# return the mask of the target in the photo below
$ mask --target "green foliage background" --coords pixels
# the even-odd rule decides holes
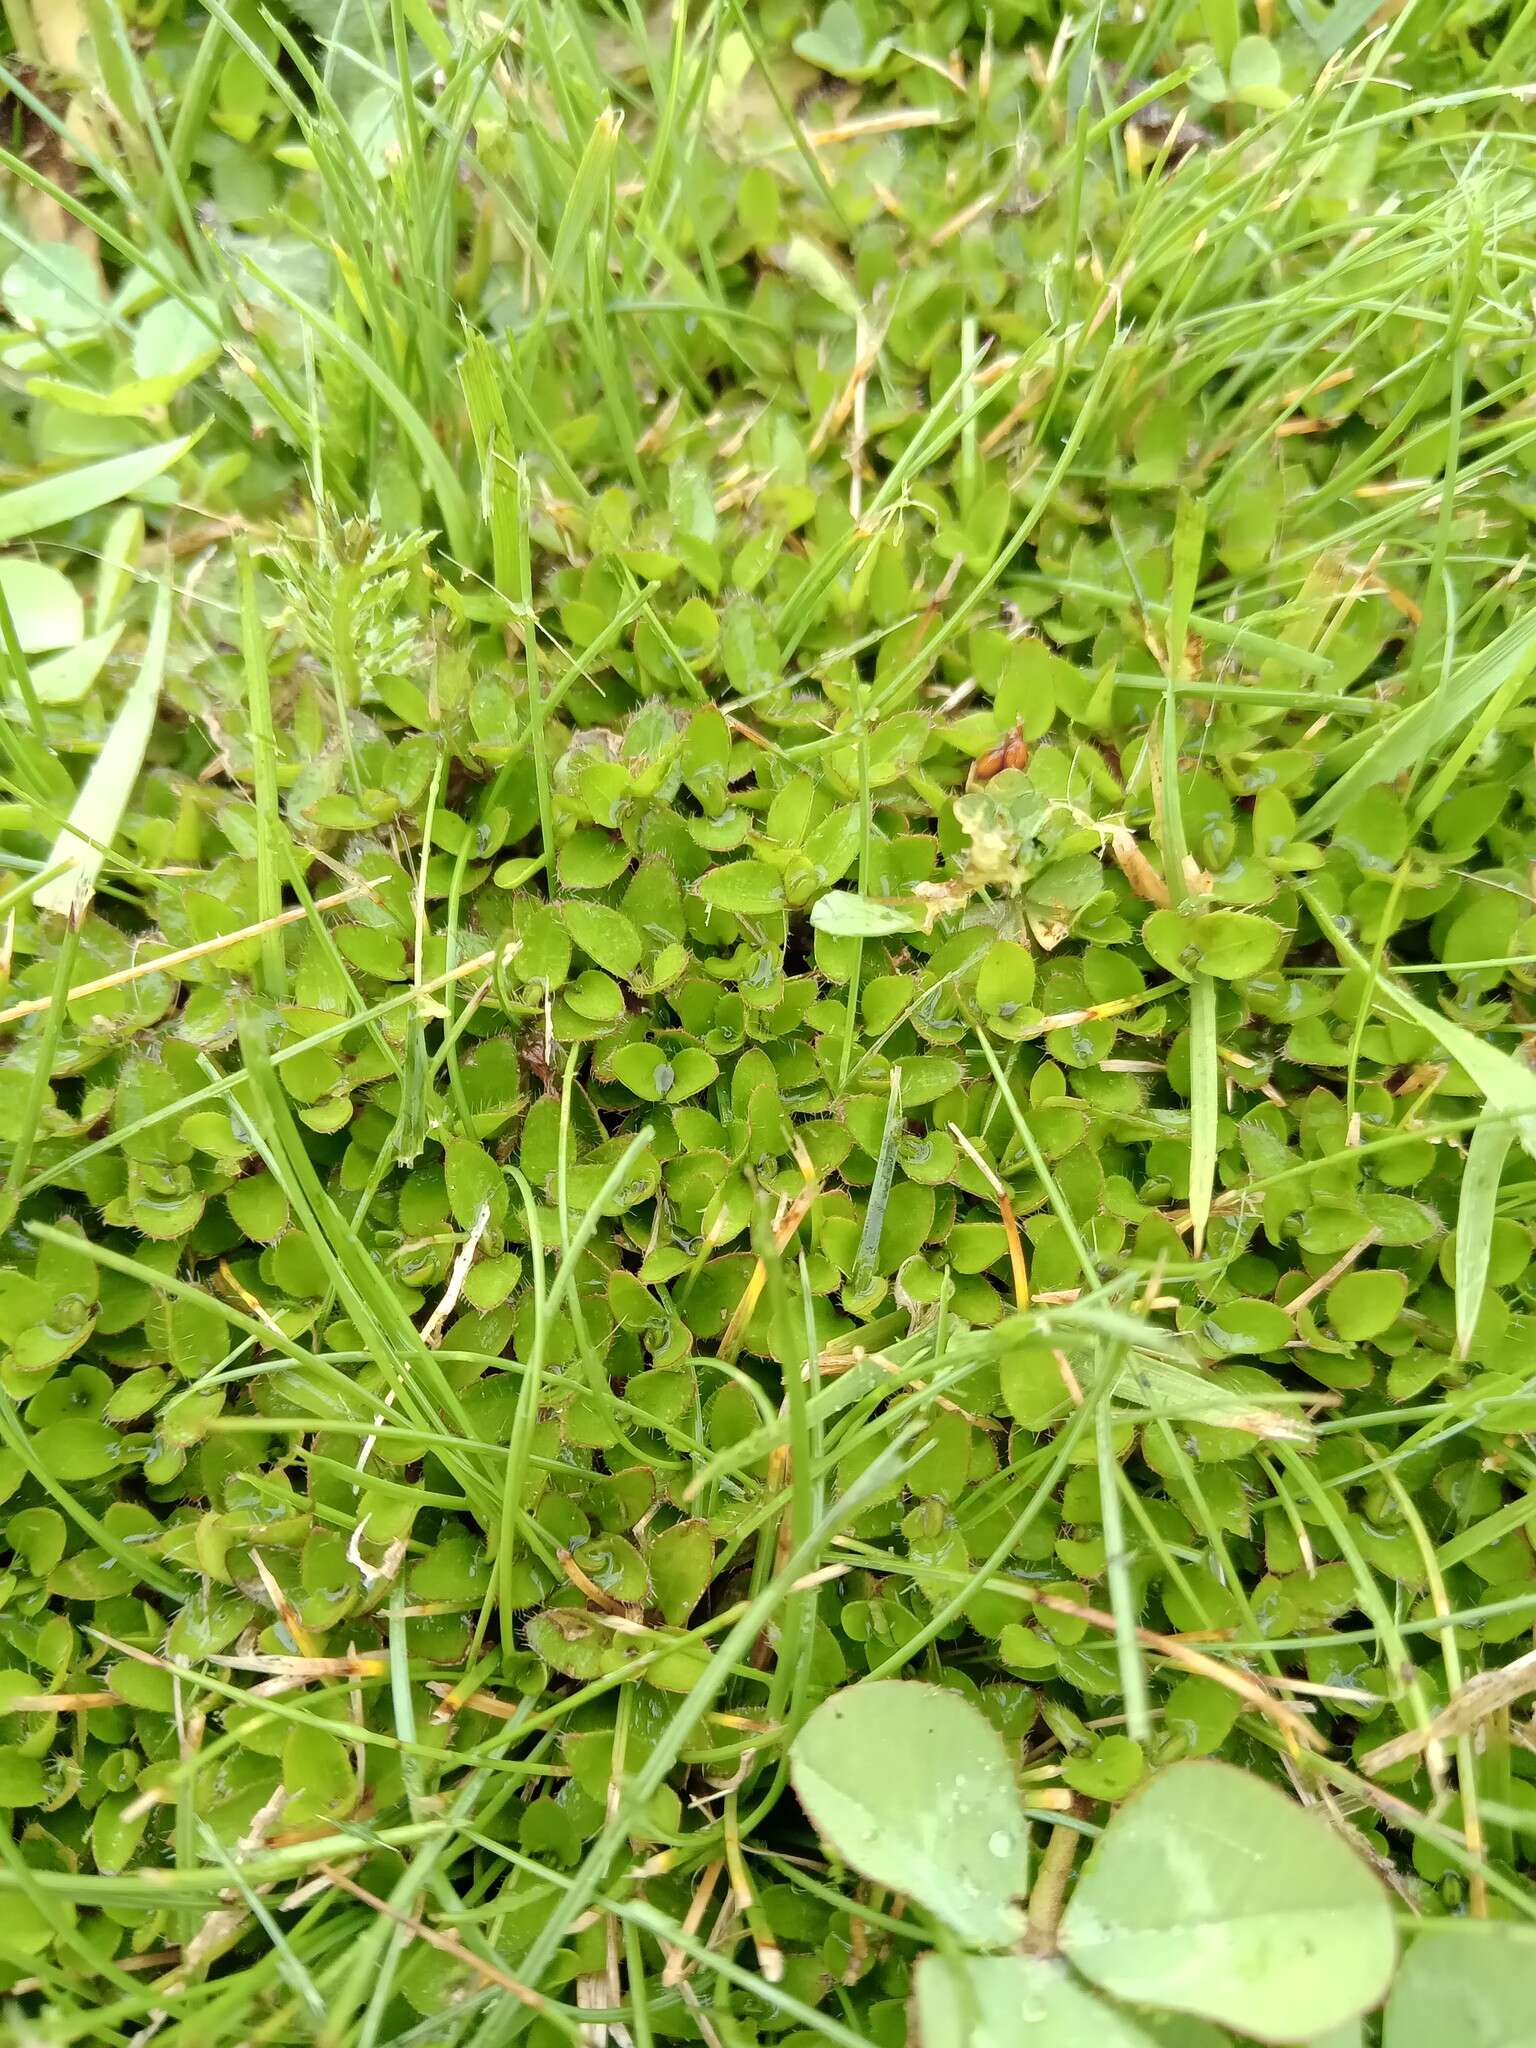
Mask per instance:
[[[967,1695],[1003,1734],[1034,1829],[1097,1831],[1156,1767],[1215,1754],[1301,1793],[1390,1877],[1404,1918],[1527,1921],[1536,1769],[1517,1681],[1482,1708],[1462,1688],[1526,1652],[1533,1620],[1533,746],[1530,75],[1536,20],[1524,7],[865,5],[323,6],[6,4],[9,137],[0,207],[0,636],[5,648],[0,1258],[0,1970],[26,2041],[563,2041],[904,2041],[913,1964],[935,1930],[824,1852],[788,1787],[788,1746],[820,1700],[860,1677],[922,1676]]]

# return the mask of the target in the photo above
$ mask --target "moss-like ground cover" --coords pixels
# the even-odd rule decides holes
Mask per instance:
[[[459,0],[7,0],[0,264],[0,774],[0,1983],[18,2044],[631,2043],[1209,2048],[1243,2039],[1513,2048],[1536,1988],[1536,1765],[1524,1671],[1536,1618],[1536,1074],[1536,628],[1527,599],[1536,478],[1531,5],[788,0],[531,0],[502,14]]]

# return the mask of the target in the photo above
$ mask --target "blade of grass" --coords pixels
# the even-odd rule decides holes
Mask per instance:
[[[893,1063],[890,1071],[887,1106],[879,1150],[855,1259],[852,1287],[856,1296],[866,1296],[875,1280],[879,1246],[896,1170],[896,1141],[901,1121],[901,1071],[899,1063]]]
[[[257,1922],[271,1947],[274,1961],[279,1972],[316,2022],[323,2023],[326,2016],[325,2002],[304,1964],[290,1945],[281,1926],[260,1895],[249,1883],[212,1828],[199,1818],[197,1825],[197,1836],[204,1850],[223,1871],[228,1882],[239,1895],[247,1910]]]
[[[78,926],[88,906],[109,847],[115,839],[144,758],[153,725],[165,669],[170,626],[171,592],[167,583],[160,587],[140,667],[49,857],[49,867],[65,859],[70,868],[39,887],[33,897],[37,908],[66,918]]]
[[[1536,1074],[1511,1055],[1421,1002],[1378,971],[1349,938],[1339,921],[1308,887],[1300,891],[1319,928],[1345,964],[1365,974],[1374,1005],[1420,1025],[1462,1068],[1484,1096],[1489,1109],[1510,1120],[1525,1149],[1536,1158]]]
[[[1494,696],[1522,687],[1536,666],[1536,615],[1526,614],[1486,647],[1466,656],[1452,670],[1442,688],[1404,712],[1363,747],[1339,778],[1302,815],[1297,830],[1311,838],[1332,827],[1362,793],[1433,757],[1441,743]]]
[[[1095,1406],[1095,1454],[1099,1483],[1109,1605],[1115,1621],[1115,1644],[1127,1733],[1132,1740],[1145,1744],[1152,1735],[1151,1703],[1145,1663],[1137,1630],[1137,1603],[1118,1490],[1119,1462],[1115,1449],[1112,1401],[1120,1373],[1110,1364],[1102,1371],[1103,1391]]]
[[[242,650],[248,707],[253,781],[257,817],[256,896],[258,921],[274,920],[281,911],[281,878],[287,863],[282,851],[284,836],[277,790],[277,741],[273,720],[265,626],[259,611],[255,569],[248,547],[238,552]],[[266,994],[275,1001],[284,994],[285,968],[282,940],[275,925],[268,925],[261,942],[261,979]]]
[[[1162,756],[1160,817],[1164,876],[1172,907],[1178,908],[1187,898],[1189,857],[1179,786],[1179,715],[1173,685],[1185,679],[1189,625],[1200,571],[1205,531],[1204,502],[1182,493],[1177,507],[1172,546],[1172,581],[1166,656],[1167,685],[1161,723]],[[1215,987],[1211,976],[1196,971],[1191,978],[1189,1009],[1190,1124],[1189,1207],[1194,1256],[1201,1256],[1211,1211],[1216,1169],[1219,1088]]]
[[[1491,1236],[1496,1214],[1500,1182],[1515,1135],[1514,1124],[1479,1121],[1468,1146],[1458,1198],[1456,1229],[1455,1299],[1457,1356],[1467,1359],[1486,1293],[1491,1253]]]
[[[527,744],[533,760],[539,813],[541,851],[548,889],[552,895],[557,887],[556,839],[552,805],[544,704],[537,649],[530,530],[532,511],[531,489],[526,465],[520,460],[515,470],[516,546],[517,587],[522,608],[521,633],[523,648],[526,698]],[[506,516],[511,517],[511,505],[506,506]],[[502,488],[499,480],[492,488]]]
[[[132,493],[176,464],[202,438],[200,430],[54,475],[0,494],[0,544],[7,544],[82,516]]]

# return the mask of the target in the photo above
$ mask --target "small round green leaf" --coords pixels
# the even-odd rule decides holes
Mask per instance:
[[[261,1171],[237,1182],[227,1190],[225,1199],[231,1218],[247,1237],[262,1243],[273,1243],[287,1227],[290,1211],[288,1199],[281,1186],[271,1174]]]
[[[67,1482],[77,1482],[100,1477],[122,1462],[124,1443],[109,1426],[103,1423],[81,1418],[61,1421],[38,1431],[34,1440],[38,1455],[54,1478]]]
[[[23,1754],[17,1746],[0,1746],[0,1808],[32,1807],[40,1803],[44,1792],[44,1767],[40,1760]]]
[[[833,937],[863,937],[882,936],[919,929],[920,921],[903,909],[862,896],[852,891],[834,890],[818,898],[811,911],[811,922],[814,928]]]
[[[1213,1308],[1202,1320],[1199,1327],[1201,1337],[1227,1354],[1249,1354],[1273,1351],[1285,1343],[1294,1333],[1290,1317],[1274,1303],[1261,1300],[1236,1300]]]
[[[577,946],[601,967],[623,981],[639,966],[643,951],[642,941],[632,922],[621,913],[606,905],[574,899],[565,902],[561,907],[566,928]]]
[[[667,1623],[677,1626],[684,1624],[706,1589],[713,1566],[715,1546],[706,1521],[689,1518],[662,1531],[648,1544],[646,1558],[655,1602]]]
[[[997,940],[985,955],[976,981],[976,999],[990,1027],[1006,1026],[1029,1005],[1034,992],[1036,973],[1033,957],[1022,945],[1010,940]]]
[[[1221,909],[1201,910],[1188,908],[1181,910],[1153,910],[1142,927],[1142,942],[1155,961],[1167,970],[1183,974],[1203,972],[1221,979],[1247,979],[1269,965],[1281,943],[1281,928],[1268,919],[1247,912]]]
[[[489,1207],[492,1222],[499,1224],[507,1206],[507,1188],[501,1170],[486,1150],[472,1139],[455,1136],[446,1142],[444,1162],[446,1188],[455,1220],[462,1229],[472,1229],[483,1205]]]
[[[717,1077],[719,1070],[717,1061],[709,1054],[696,1047],[682,1047],[675,1054],[671,1062],[673,1079],[666,1093],[666,1101],[673,1102],[685,1100],[703,1090]]]
[[[1366,1341],[1385,1333],[1397,1319],[1407,1295],[1407,1275],[1388,1268],[1348,1272],[1326,1293],[1325,1308],[1329,1323],[1340,1338],[1350,1342]]]
[[[697,889],[704,901],[714,909],[750,916],[763,915],[780,908],[784,899],[783,883],[779,875],[764,863],[747,859],[712,868],[699,878]]]
[[[1291,101],[1281,83],[1281,62],[1279,52],[1262,34],[1242,37],[1234,50],[1229,70],[1229,85],[1231,97],[1238,102],[1267,110],[1284,109]]]
[[[319,1728],[296,1725],[289,1729],[282,1750],[282,1781],[290,1797],[286,1812],[297,1817],[299,1825],[309,1825],[347,1813],[355,1802],[357,1790],[353,1763],[343,1741]]]
[[[1091,1799],[1108,1801],[1123,1799],[1143,1777],[1144,1763],[1142,1745],[1125,1735],[1111,1734],[1098,1739],[1090,1750],[1068,1758],[1063,1767],[1063,1778],[1072,1789]]]
[[[619,1047],[613,1054],[612,1067],[615,1078],[644,1101],[658,1102],[664,1099],[675,1078],[674,1071],[660,1047],[644,1042],[633,1042]]]

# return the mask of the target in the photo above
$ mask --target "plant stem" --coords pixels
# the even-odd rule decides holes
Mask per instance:
[[[1054,1954],[1057,1950],[1057,1932],[1065,1902],[1067,1887],[1075,1859],[1079,1837],[1076,1829],[1066,1825],[1058,1825],[1053,1828],[1042,1857],[1028,1900],[1026,1946],[1031,1953],[1038,1955]]]

